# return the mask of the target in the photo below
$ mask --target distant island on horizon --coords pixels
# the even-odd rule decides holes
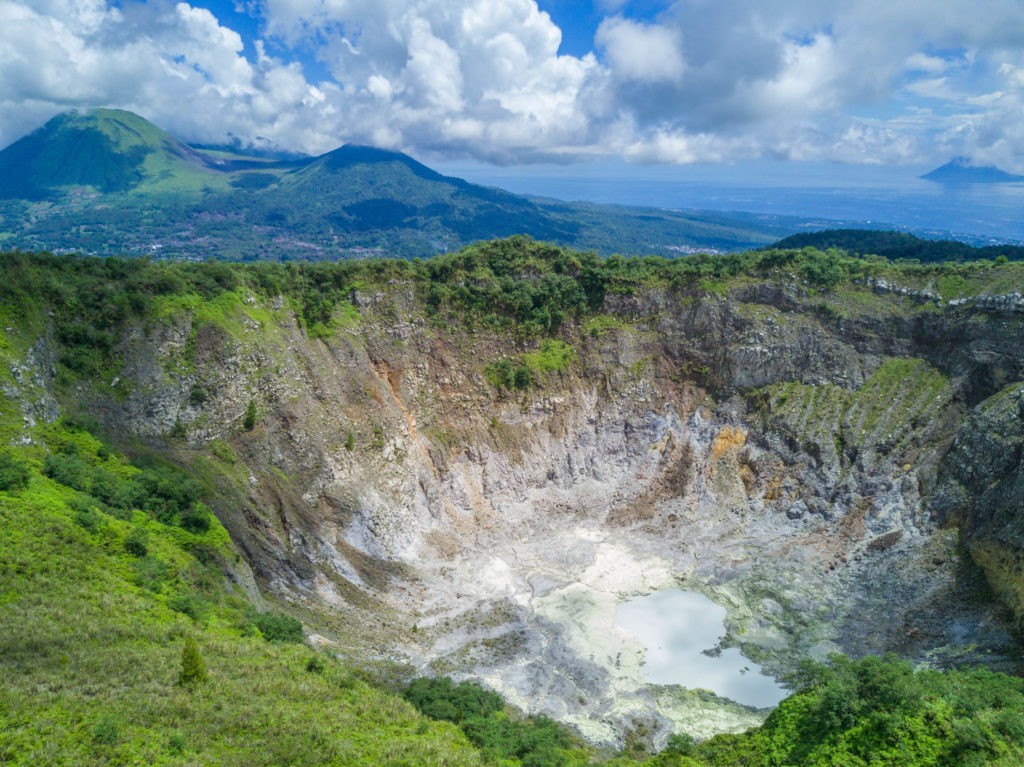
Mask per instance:
[[[1010,173],[993,166],[982,166],[974,165],[970,159],[965,157],[958,157],[918,178],[948,184],[994,184],[1020,182],[1024,181],[1024,176]]]

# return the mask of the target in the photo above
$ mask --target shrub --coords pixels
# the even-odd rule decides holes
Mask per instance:
[[[133,487],[132,483],[103,468],[97,468],[91,472],[90,490],[92,495],[101,500],[106,504],[117,509],[131,509],[133,498]]]
[[[132,529],[125,538],[124,546],[126,551],[132,555],[141,558],[146,557],[148,552],[149,538],[149,532],[145,527],[137,526]]]
[[[257,416],[257,412],[256,405],[254,400],[250,400],[246,409],[243,420],[243,428],[247,431],[253,430],[256,424]]]
[[[535,369],[543,373],[563,371],[569,367],[576,358],[576,353],[572,346],[558,339],[546,339],[541,342],[539,349],[524,356],[525,364],[530,368]]]
[[[17,492],[26,488],[30,477],[28,464],[3,451],[0,455],[0,491]]]
[[[80,491],[89,491],[90,468],[87,463],[76,455],[70,454],[64,455],[60,454],[48,455],[44,462],[44,474],[57,482]]]
[[[182,528],[194,534],[201,534],[207,531],[210,526],[210,511],[203,503],[195,503],[190,506],[181,512],[179,518],[179,523]]]
[[[194,594],[180,594],[174,596],[168,600],[168,607],[175,611],[186,615],[196,622],[201,621],[207,610],[208,606],[205,600],[201,597]]]
[[[206,389],[200,384],[197,383],[192,385],[189,394],[189,404],[196,406],[200,406],[205,403],[208,397]]]
[[[111,716],[106,716],[99,721],[92,729],[92,737],[95,743],[105,745],[115,745],[120,739],[120,728],[117,719]]]
[[[422,713],[430,718],[451,721],[457,723],[474,716],[485,716],[503,709],[504,701],[499,695],[471,682],[463,682],[456,685],[449,677],[433,678],[420,677],[412,681],[403,696]]]
[[[512,362],[507,359],[503,359],[485,366],[483,373],[486,379],[497,389],[507,388],[511,388],[514,374],[514,370]]]
[[[150,591],[157,592],[161,591],[164,583],[168,578],[171,572],[169,565],[158,558],[151,556],[146,556],[139,560],[135,565],[137,585]]]
[[[301,622],[293,617],[280,613],[270,611],[264,612],[252,611],[250,615],[250,622],[255,625],[266,640],[274,642],[302,642],[304,638]]]
[[[205,663],[201,655],[196,641],[192,636],[188,636],[182,648],[181,663],[181,669],[179,674],[178,683],[183,686],[194,686],[208,681],[208,674]]]
[[[179,733],[172,733],[168,739],[167,748],[169,752],[176,755],[180,755],[184,753],[187,746],[187,742],[184,736]]]
[[[99,528],[102,523],[103,516],[97,509],[98,502],[92,496],[83,493],[79,493],[71,499],[68,503],[69,508],[75,512],[75,521],[84,528],[90,531],[94,531]]]
[[[693,737],[684,733],[673,733],[668,739],[664,751],[669,753],[687,756],[693,754],[695,747],[695,741]]]
[[[512,387],[518,390],[524,390],[528,389],[532,382],[532,375],[529,367],[523,366],[519,366],[514,369],[512,380]]]
[[[207,543],[199,542],[194,542],[186,547],[187,549],[200,564],[210,566],[219,567],[223,567],[225,563],[222,555],[215,546]]]
[[[172,524],[179,515],[187,511],[197,502],[201,492],[201,487],[196,481],[180,470],[169,467],[162,466],[148,468],[138,475],[135,482],[135,499],[139,506],[152,514],[156,519],[165,524]]]
[[[578,752],[573,752],[573,738],[563,726],[544,716],[532,716],[520,721],[506,714],[502,697],[472,682],[454,683],[447,677],[434,679],[420,678],[414,680],[405,691],[404,697],[423,714],[431,718],[451,721],[459,726],[471,742],[479,748],[488,761],[500,762],[515,759],[525,767],[564,767],[568,765],[585,764],[589,761]]]

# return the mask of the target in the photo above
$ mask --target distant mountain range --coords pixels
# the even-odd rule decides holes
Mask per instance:
[[[976,166],[968,158],[959,157],[919,177],[928,180],[950,184],[985,184],[1019,182],[1024,181],[1024,176],[1009,173],[993,166]]]
[[[795,219],[749,214],[683,212],[563,202],[529,198],[442,175],[404,154],[350,144],[318,157],[295,159],[243,153],[236,150],[190,147],[138,115],[120,110],[100,109],[82,113],[65,113],[0,152],[0,246],[110,254],[145,254],[160,257],[218,257],[234,259],[332,259],[370,255],[422,256],[453,249],[474,241],[518,234],[601,252],[675,254],[702,250],[729,251],[764,245],[795,230]]]

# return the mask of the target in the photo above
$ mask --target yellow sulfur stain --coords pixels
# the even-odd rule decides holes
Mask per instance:
[[[719,432],[711,446],[711,451],[712,459],[716,461],[720,459],[725,453],[735,451],[741,448],[745,445],[747,437],[747,432],[745,429],[729,426],[725,426]]]

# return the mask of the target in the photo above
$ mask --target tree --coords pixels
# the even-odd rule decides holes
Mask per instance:
[[[185,686],[191,686],[208,681],[208,675],[205,663],[200,653],[196,641],[193,636],[188,636],[182,649],[181,662],[181,670],[179,675],[178,684]]]

